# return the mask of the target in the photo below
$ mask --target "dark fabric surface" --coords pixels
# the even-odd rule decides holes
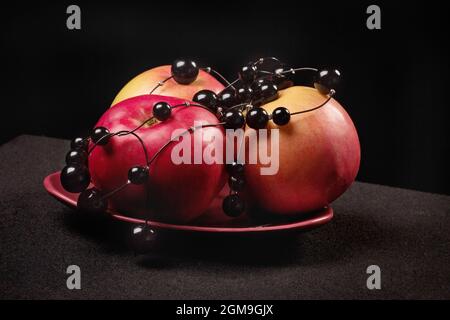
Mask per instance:
[[[47,194],[42,185],[43,177],[63,167],[63,159],[68,147],[68,141],[32,136],[21,136],[0,147],[0,298],[32,298],[36,299],[57,298],[71,299],[92,298],[209,299],[311,299],[334,298],[340,299],[417,298],[450,298],[450,197],[363,183],[355,183],[348,192],[334,203],[335,217],[331,223],[311,232],[292,235],[250,238],[175,234],[163,235],[163,242],[153,255],[135,257],[122,236],[129,226],[111,221],[99,221],[87,224],[74,217],[73,212]],[[372,264],[380,265],[382,277],[382,290],[367,290],[366,285],[366,268]],[[73,263],[81,267],[81,290],[67,290],[65,269]]]

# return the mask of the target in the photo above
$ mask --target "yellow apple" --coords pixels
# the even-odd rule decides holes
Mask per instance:
[[[267,165],[257,164],[246,164],[245,169],[248,196],[255,206],[273,213],[282,214],[293,214],[321,209],[329,204],[343,193],[355,179],[359,168],[360,160],[360,145],[356,129],[350,117],[344,109],[335,99],[331,99],[327,104],[317,110],[301,114],[292,115],[289,123],[283,126],[278,126],[269,120],[268,129],[279,129],[279,171],[274,175],[261,175],[260,169]],[[262,106],[270,115],[276,107],[285,107],[292,113],[309,109],[323,103],[328,98],[313,88],[296,86],[280,91],[278,100],[268,103]],[[247,128],[246,135],[254,134],[256,130]],[[270,147],[270,133],[266,141],[262,141],[260,137],[258,143],[267,142]]]

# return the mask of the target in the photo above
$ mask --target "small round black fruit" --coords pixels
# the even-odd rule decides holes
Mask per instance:
[[[226,89],[218,94],[218,101],[217,105],[218,107],[222,107],[223,109],[227,109],[235,105],[236,103],[236,95],[233,89],[228,88],[230,89]]]
[[[132,237],[131,242],[133,249],[136,254],[144,254],[150,252],[155,246],[157,235],[155,231],[151,227],[146,224],[142,224],[135,226],[133,226],[132,231]]]
[[[87,150],[89,144],[89,140],[87,138],[75,137],[71,142],[71,149],[74,149],[72,150],[78,149]]]
[[[227,129],[238,129],[243,127],[245,123],[245,119],[243,114],[240,110],[234,109],[235,110],[230,110],[226,112],[225,113],[222,120],[225,122],[224,127]]]
[[[291,117],[290,113],[288,109],[283,107],[277,107],[272,113],[272,121],[279,126],[281,126],[285,125],[289,122]]]
[[[243,200],[236,194],[231,194],[224,198],[222,205],[222,208],[226,215],[230,216],[231,217],[236,217],[243,213],[245,209],[245,204]]]
[[[329,94],[331,90],[335,90],[339,84],[340,82],[341,73],[338,70],[335,69],[331,70],[322,70],[317,73],[314,83],[314,86],[320,93],[325,94]]]
[[[257,86],[254,90],[254,95],[256,99],[257,100],[263,103],[266,103],[274,100],[278,98],[278,88],[275,83],[269,80],[265,79],[263,81],[259,81]]]
[[[82,149],[73,149],[68,152],[65,159],[67,165],[84,165],[87,163],[88,155],[86,151]]]
[[[107,144],[111,136],[111,135],[108,129],[104,127],[95,127],[91,135],[91,138],[94,143],[98,145],[102,145],[102,146]]]
[[[89,185],[90,181],[90,175],[87,167],[83,165],[69,165],[64,167],[60,175],[60,180],[61,184],[66,191],[73,193],[77,193],[81,192],[86,189]]]
[[[147,180],[149,176],[149,168],[145,166],[133,166],[128,172],[128,178],[131,183],[139,185],[145,183]]]
[[[185,85],[190,84],[196,80],[199,73],[199,69],[195,61],[187,59],[178,59],[173,62],[171,69],[171,73],[175,81],[180,84]]]
[[[153,107],[153,115],[156,119],[160,121],[164,121],[166,120],[170,117],[171,113],[171,106],[166,102],[157,102]]]
[[[269,116],[266,110],[262,108],[258,107],[254,108],[253,108],[249,111],[248,112],[246,116],[246,123],[250,128],[257,129],[262,129],[267,127],[267,124],[269,120]]]
[[[229,188],[230,186],[231,190],[237,191],[241,191],[244,189],[245,185],[245,180],[243,176],[230,176],[228,180]]]
[[[226,166],[227,172],[231,175],[236,177],[238,176],[242,176],[244,173],[244,165],[240,163],[234,162],[230,164],[227,164]]]
[[[217,110],[217,106],[218,98],[216,94],[213,91],[204,89],[198,92],[194,95],[193,100],[193,101],[206,107],[210,110],[214,112],[218,111]]]
[[[240,86],[237,88],[236,97],[236,103],[248,103],[252,101],[253,95],[253,91],[251,87],[246,85],[242,85],[244,86]]]
[[[80,193],[77,203],[77,208],[84,211],[96,213],[98,212],[102,212],[106,211],[107,207],[107,201],[102,198],[102,194],[98,189],[94,188],[90,188]]]
[[[242,83],[250,84],[255,80],[256,76],[256,68],[253,64],[249,64],[249,65],[244,66],[240,69],[239,74],[239,79],[240,79]]]

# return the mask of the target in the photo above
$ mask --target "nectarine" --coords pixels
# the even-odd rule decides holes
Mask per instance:
[[[287,125],[278,126],[269,120],[268,129],[279,128],[279,172],[274,175],[260,175],[261,163],[245,165],[245,172],[248,196],[254,206],[276,214],[293,214],[320,209],[329,204],[343,193],[355,179],[359,168],[360,160],[360,146],[358,137],[354,124],[345,110],[335,99],[331,99],[326,105],[314,111],[302,114],[293,115]],[[286,107],[292,113],[308,109],[319,105],[325,101],[327,97],[321,94],[314,88],[295,86],[279,92],[279,98],[262,106],[270,114],[278,107]],[[247,128],[246,135],[252,134],[253,129]],[[258,140],[262,142],[270,146],[270,142]],[[270,131],[267,139],[270,139]]]

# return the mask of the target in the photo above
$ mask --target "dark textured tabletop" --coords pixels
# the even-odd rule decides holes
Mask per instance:
[[[98,221],[87,224],[73,216],[73,212],[47,194],[42,185],[43,178],[48,174],[61,169],[68,144],[65,140],[33,136],[21,136],[0,147],[0,299],[44,299],[51,298],[74,299],[90,298],[191,299],[333,299],[450,298],[450,196],[440,195],[356,182],[347,193],[333,203],[335,217],[329,224],[306,233],[257,238],[188,235],[179,233],[166,235],[160,246],[149,256],[135,256],[121,235],[127,226],[113,221]],[[66,286],[66,267],[77,264],[81,270],[81,290],[68,290]],[[366,270],[369,265],[378,265],[381,270],[381,290],[369,290],[366,285],[367,275]]]

